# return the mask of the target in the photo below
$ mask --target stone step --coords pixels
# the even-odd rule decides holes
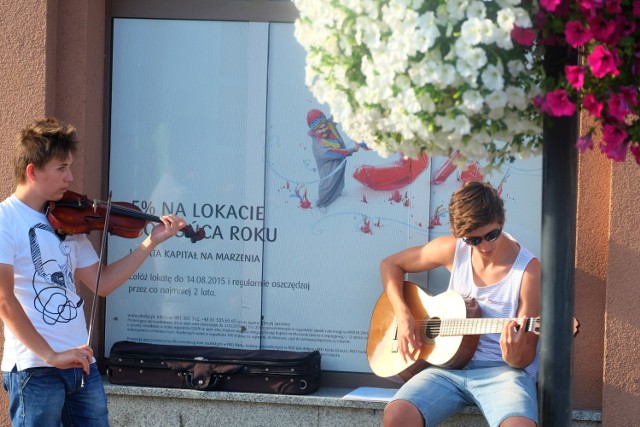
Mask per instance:
[[[340,426],[359,427],[381,427],[385,402],[342,398],[353,389],[324,387],[310,395],[283,395],[213,391],[204,391],[113,385],[105,381],[105,390],[107,394],[111,427],[118,427],[210,426],[267,427],[336,427]],[[476,407],[469,407],[440,425],[444,427],[487,427],[486,422]],[[601,426],[601,414],[597,411],[573,410],[573,427],[592,427]]]

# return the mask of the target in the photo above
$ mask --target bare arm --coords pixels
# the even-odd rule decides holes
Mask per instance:
[[[507,324],[503,330],[500,341],[503,359],[511,366],[517,368],[524,368],[533,362],[535,358],[538,339],[538,335],[532,332],[526,332],[523,327],[516,329],[517,323],[512,321]],[[520,319],[534,318],[540,316],[540,262],[536,259],[532,259],[528,265],[524,273],[521,286],[517,316]]]
[[[381,262],[380,269],[383,286],[386,294],[392,306],[398,322],[398,339],[400,352],[405,360],[408,358],[415,359],[416,352],[422,345],[415,322],[404,300],[403,289],[405,273],[422,272],[443,266],[450,270],[453,263],[456,241],[453,236],[445,236],[433,240],[423,246],[409,248],[386,258]]]
[[[150,234],[136,249],[126,256],[111,264],[102,267],[99,289],[99,295],[104,297],[108,295],[128,280],[142,264],[146,260],[153,249],[162,242],[176,235],[187,224],[184,220],[174,215],[169,215],[161,217],[162,223],[155,226]],[[76,274],[81,281],[93,291],[96,289],[96,283],[98,264],[82,268],[76,269]]]
[[[55,352],[35,328],[14,293],[14,271],[13,266],[6,264],[0,264],[0,318],[15,337],[45,362],[55,367],[63,369],[70,368],[82,368],[88,375],[90,363],[93,357],[93,350],[86,345],[74,348],[61,352]]]

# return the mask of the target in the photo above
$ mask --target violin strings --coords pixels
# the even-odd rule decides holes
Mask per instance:
[[[112,204],[111,207],[111,211],[114,212],[123,212],[130,213],[134,215],[147,215],[147,214],[141,211],[131,208],[125,206],[121,206]],[[103,201],[97,200],[94,202],[103,207],[106,203]]]

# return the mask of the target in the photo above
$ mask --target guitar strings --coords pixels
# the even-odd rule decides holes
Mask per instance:
[[[424,320],[418,320],[418,325],[425,328],[428,335],[440,335],[442,331],[448,332],[452,335],[466,335],[463,332],[471,330],[476,333],[487,330],[492,331],[494,327],[503,325],[512,320],[519,321],[519,319],[513,318],[461,318],[445,319],[431,318]],[[539,318],[528,318],[525,326],[525,330],[532,331],[535,324],[539,322]]]

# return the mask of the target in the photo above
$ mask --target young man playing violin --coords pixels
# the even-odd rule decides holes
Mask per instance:
[[[91,348],[87,345],[88,335],[83,302],[77,291],[80,282],[95,292],[99,258],[85,234],[70,235],[63,239],[56,234],[48,221],[45,211],[48,202],[60,200],[73,181],[71,168],[78,145],[74,128],[52,118],[33,122],[19,133],[15,155],[15,174],[17,185],[14,193],[0,204],[0,317],[4,325],[5,342],[2,363],[3,385],[9,396],[11,421],[14,426],[105,426],[109,425],[106,397]],[[102,268],[99,290],[99,296],[105,296],[127,281],[157,245],[175,235],[186,225],[184,220],[173,215],[163,217],[144,241],[127,256]]]
[[[450,222],[453,235],[436,238],[423,246],[406,249],[383,260],[381,264],[381,275],[384,288],[397,320],[398,328],[398,349],[404,360],[413,360],[418,349],[423,346],[419,327],[412,317],[403,295],[404,273],[427,271],[443,265],[451,272],[449,288],[467,298],[474,298],[482,309],[483,317],[506,318],[519,318],[521,323],[512,320],[506,323],[501,333],[481,335],[478,347],[470,362],[461,369],[447,369],[431,366],[415,375],[402,386],[385,409],[383,420],[385,426],[434,426],[469,405],[477,405],[485,416],[490,426],[535,426],[537,422],[537,335],[522,328],[526,319],[539,316],[540,296],[540,265],[535,256],[504,231],[505,218],[503,203],[496,191],[488,183],[468,182],[454,193],[449,204]]]

